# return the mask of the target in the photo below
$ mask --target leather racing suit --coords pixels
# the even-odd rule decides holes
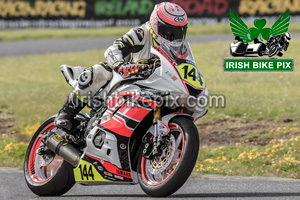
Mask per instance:
[[[106,61],[87,68],[78,76],[78,83],[73,92],[69,94],[62,108],[54,121],[55,126],[67,130],[71,130],[72,126],[72,120],[76,115],[97,93],[103,87],[112,79],[112,69],[117,71],[123,67],[122,63],[133,62],[142,65],[147,64],[151,56],[150,51],[154,41],[153,41],[148,23],[147,23],[137,27],[133,28],[120,38],[114,41],[113,45],[108,48],[104,54]]]
[[[152,37],[150,33],[150,29],[147,23],[137,27],[133,28],[129,31],[123,36],[114,41],[113,45],[112,45],[106,50],[104,54],[106,61],[95,65],[90,68],[87,68],[80,76],[78,80],[78,87],[76,87],[74,92],[76,93],[80,100],[86,102],[87,100],[81,97],[94,96],[98,90],[104,86],[107,82],[111,80],[112,76],[112,69],[116,70],[121,64],[129,62],[133,62],[139,64],[147,64],[151,56],[150,51],[153,44]]]

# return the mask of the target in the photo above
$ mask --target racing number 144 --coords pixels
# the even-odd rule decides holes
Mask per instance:
[[[84,165],[80,164],[79,167],[81,175],[81,179],[84,180],[85,177],[87,181],[88,179],[89,181],[89,177],[93,178],[91,179],[94,180],[94,175],[92,167],[92,165],[89,165],[89,169],[87,171],[87,165]]]
[[[195,68],[196,67],[192,67],[192,68],[188,73],[189,65],[185,65],[182,69],[184,69],[184,79],[185,79],[189,78],[187,76],[191,77],[191,79],[192,77],[194,82],[196,79],[200,82],[200,85],[203,85],[203,83],[200,76],[197,72]]]

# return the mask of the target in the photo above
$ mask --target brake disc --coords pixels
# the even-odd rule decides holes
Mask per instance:
[[[45,167],[43,166],[48,166],[53,160],[55,156],[55,154],[53,153],[49,153],[51,154],[45,154],[41,156],[40,157],[39,162],[40,166]]]
[[[39,157],[38,161],[40,165],[40,166],[45,167],[43,166],[48,166],[53,160],[55,156],[55,153],[50,151],[47,147],[41,145],[39,149],[37,149],[37,155],[39,155]]]
[[[163,172],[170,164],[174,156],[175,152],[175,137],[172,135],[170,135],[170,137],[165,139],[165,143],[167,147],[164,149],[163,150],[162,155],[158,157],[157,156],[151,159],[152,160],[147,159],[146,162],[146,167],[148,171],[152,174],[159,174]]]

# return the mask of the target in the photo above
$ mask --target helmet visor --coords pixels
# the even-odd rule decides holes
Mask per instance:
[[[165,24],[159,21],[158,22],[158,34],[164,38],[169,41],[179,40],[181,39],[185,39],[186,34],[187,30],[187,25],[183,26],[176,26]]]

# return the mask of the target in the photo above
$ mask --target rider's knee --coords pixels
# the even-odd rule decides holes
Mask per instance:
[[[106,62],[102,62],[98,64],[97,64],[92,67],[93,68],[93,72],[95,79],[97,79],[99,81],[110,80],[112,77],[112,69],[108,66]]]

